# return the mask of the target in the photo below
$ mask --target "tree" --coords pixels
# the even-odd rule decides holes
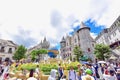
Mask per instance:
[[[36,60],[37,52],[37,50],[34,50],[30,53],[32,61]]]
[[[37,55],[39,58],[40,61],[40,56],[42,56],[42,59],[44,55],[48,53],[48,50],[44,49],[40,49],[37,51]]]
[[[43,56],[43,55],[48,53],[49,52],[45,49],[40,49],[38,50],[34,50],[30,53],[31,57],[31,58],[33,61],[37,59],[38,62],[40,60],[40,56],[44,57]]]
[[[108,45],[101,44],[97,44],[96,46],[95,44],[95,49],[94,53],[98,59],[103,60],[105,60],[105,58],[109,58],[110,56],[110,51],[111,53],[110,48]]]
[[[76,56],[77,61],[79,61],[79,60],[83,55],[82,51],[79,46],[75,46],[73,50],[73,51]]]
[[[21,45],[19,46],[18,47],[14,54],[13,59],[18,60],[23,59],[21,58],[25,58],[25,54],[27,50],[25,47],[26,46]]]
[[[47,54],[48,52],[48,50],[44,49],[39,49],[37,52],[38,57],[40,54]]]

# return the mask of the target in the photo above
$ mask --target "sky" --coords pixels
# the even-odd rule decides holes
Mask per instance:
[[[101,30],[105,28],[109,28],[111,25],[116,19],[120,14],[120,1],[118,0],[0,0],[0,39],[11,40],[17,44],[22,45],[20,44],[24,45],[28,48],[32,47],[41,42],[44,38],[45,36],[50,42],[52,47],[53,46],[59,47],[59,43],[63,36],[65,36],[71,34],[76,30],[80,28],[79,24],[82,22],[83,22],[92,29],[90,33],[93,38],[94,38],[98,35]]]

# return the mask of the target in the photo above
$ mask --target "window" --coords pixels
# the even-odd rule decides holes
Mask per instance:
[[[115,33],[114,31],[113,36],[116,36],[116,32]]]
[[[1,48],[0,52],[4,52],[5,51],[3,46],[2,48],[1,46]]]
[[[94,44],[91,45],[94,47]]]
[[[9,48],[8,53],[12,53],[12,48]]]
[[[91,51],[89,47],[88,50],[89,53]]]
[[[75,44],[77,42],[76,38],[75,40]]]

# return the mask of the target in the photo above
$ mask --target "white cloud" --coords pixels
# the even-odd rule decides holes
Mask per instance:
[[[118,16],[120,12],[119,5],[119,0],[18,0],[0,0],[0,38],[6,39],[10,39],[14,41],[16,40],[12,37],[16,35],[21,35],[22,38],[29,39],[24,37],[31,37],[29,38],[32,39],[36,40],[36,43],[39,43],[44,37],[45,35],[52,43],[52,45],[57,43],[58,42],[59,42],[63,35],[66,35],[66,32],[71,31],[72,26],[71,26],[75,20],[83,21],[89,18],[92,18],[92,20],[96,20],[97,21],[97,25],[103,25],[110,26],[113,22]],[[19,31],[20,28],[25,31],[27,31],[31,32],[27,35],[26,36],[24,32],[22,35]],[[51,23],[51,19],[54,23],[55,20],[55,25],[52,25]]]
[[[98,36],[96,35],[98,34],[94,33],[91,32],[90,34],[94,40],[96,37]]]

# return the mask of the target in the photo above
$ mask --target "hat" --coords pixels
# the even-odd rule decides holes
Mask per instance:
[[[120,68],[119,70],[118,68],[116,73],[120,73]]]
[[[92,70],[88,69],[85,70],[86,74],[92,75],[91,74],[93,73]]]

